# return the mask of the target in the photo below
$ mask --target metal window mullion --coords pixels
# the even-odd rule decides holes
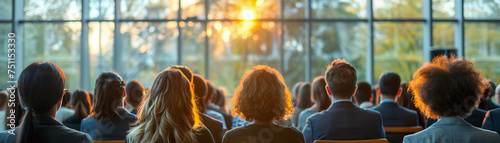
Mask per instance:
[[[205,48],[205,78],[208,79],[209,79],[210,67],[210,54],[209,39],[208,34],[207,32],[209,28],[208,25],[208,21],[209,5],[208,0],[205,0],[204,11],[205,16],[205,20],[204,24],[205,30],[204,44]]]
[[[285,77],[288,72],[285,71],[284,50],[284,28],[283,30],[284,25],[283,21],[284,17],[284,0],[280,0],[280,25],[281,25],[279,30],[279,46],[278,46],[280,54],[280,60],[279,64],[280,71],[286,75],[284,75]]]
[[[90,72],[89,43],[89,38],[88,40],[89,32],[89,27],[88,23],[89,15],[89,0],[82,0],[82,13],[81,26],[82,24],[81,33],[81,39],[80,46],[81,50],[80,57],[81,55],[80,62],[80,88],[84,89],[85,90],[90,90]]]
[[[306,61],[306,76],[305,81],[307,82],[311,82],[311,78],[312,74],[311,72],[312,70],[312,51],[311,43],[312,37],[311,39],[312,33],[312,20],[311,22],[312,16],[312,10],[311,3],[312,5],[312,0],[308,0],[307,8],[306,12],[307,20],[306,26],[307,32],[307,38]]]
[[[177,22],[178,37],[177,41],[178,40],[177,46],[177,50],[178,58],[177,56],[178,61],[178,65],[182,65],[182,56],[181,58],[182,54],[182,29],[180,25],[180,24],[182,17],[182,9],[181,0],[178,1],[178,5]]]
[[[24,1],[22,0],[13,0],[13,11],[12,28],[12,32],[17,35],[15,35],[15,49],[16,54],[15,63],[16,68],[15,69],[15,79],[17,82],[17,79],[20,75],[24,67],[24,43],[23,39],[24,35],[24,28],[23,23],[19,22],[24,18],[24,13],[23,9],[24,5]]]
[[[373,13],[373,1],[371,0],[367,0],[367,9],[368,7],[367,14],[367,33],[366,59],[366,81],[373,85],[375,84],[374,81],[374,51],[374,38]]]
[[[454,37],[454,44],[457,50],[457,57],[465,57],[464,38],[465,31],[464,28],[464,0],[455,0],[455,20],[456,18],[458,22],[456,22],[454,28],[455,32]]]
[[[433,25],[432,6],[432,0],[424,0],[423,3],[423,17],[425,20],[426,21],[423,26],[423,52],[424,62],[428,62],[431,61],[431,57],[430,53],[432,49],[433,43]]]
[[[124,62],[122,59],[124,50],[121,48],[123,48],[122,44],[120,28],[121,26],[120,20],[121,16],[120,5],[120,0],[115,0],[115,10],[114,29],[114,37],[113,56],[113,69],[117,72],[122,74],[123,77],[123,68]]]

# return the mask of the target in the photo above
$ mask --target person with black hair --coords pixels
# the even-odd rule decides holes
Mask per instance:
[[[80,130],[82,120],[87,117],[90,113],[92,105],[90,101],[90,96],[86,91],[82,90],[76,90],[71,96],[71,104],[72,104],[74,108],[75,114],[69,117],[65,120],[62,123],[66,126],[73,129],[78,130]]]
[[[499,134],[500,134],[500,109],[495,109],[487,112],[484,119],[484,124],[483,122],[482,128],[485,129],[489,130],[494,131]]]
[[[426,63],[413,74],[413,79],[410,83],[410,90],[414,93],[415,103],[418,109],[422,111],[427,117],[439,120],[431,126],[417,133],[405,136],[403,142],[408,143],[455,142],[472,143],[470,142],[487,143],[498,143],[500,140],[500,136],[495,132],[475,127],[462,119],[469,116],[474,108],[477,104],[487,86],[487,82],[483,79],[480,71],[475,69],[474,63],[463,59],[457,59],[453,56],[449,58],[444,56],[438,56],[432,60],[432,63]]]
[[[192,77],[191,77],[193,85],[194,85],[194,91],[196,98],[195,97],[198,109],[199,108],[200,115],[202,119],[203,124],[209,129],[216,143],[220,143],[222,142],[222,138],[224,134],[223,125],[222,121],[216,119],[204,114],[205,113],[206,113],[207,108],[205,104],[204,99],[206,97],[207,91],[207,85],[205,79],[200,75],[196,74]]]
[[[125,84],[121,77],[117,73],[111,72],[104,72],[99,75],[96,81],[95,88],[95,102],[93,105],[90,116],[82,120],[81,125],[81,131],[89,134],[93,140],[124,140],[130,127],[129,125],[137,121],[137,116],[129,112],[124,108],[124,104],[123,99],[126,95],[125,94]]]
[[[488,85],[489,85],[487,89],[485,90],[478,106],[479,109],[482,109],[486,111],[495,109],[500,108],[500,106],[493,102],[492,99],[495,95],[496,87],[496,83],[492,80],[488,80]]]
[[[417,112],[419,126],[421,126],[425,128],[425,121],[421,111],[417,109],[414,102],[413,101],[413,96],[414,98],[413,91],[412,93],[408,86],[408,83],[404,82],[400,84],[400,86],[402,90],[401,94],[398,98],[397,96],[396,102],[401,106]]]
[[[333,97],[331,106],[327,110],[313,115],[308,118],[303,133],[307,143],[312,143],[316,140],[352,140],[375,139],[385,138],[385,132],[383,126],[381,115],[376,111],[363,109],[356,106],[351,100],[351,99],[355,94],[357,86],[356,85],[357,78],[356,71],[352,65],[342,59],[335,60],[329,65],[325,74],[325,78],[327,85],[325,88],[328,94]]]
[[[125,103],[126,101],[128,111],[132,113],[137,115],[137,110],[142,100],[144,95],[145,95],[145,91],[144,87],[139,81],[135,80],[132,80],[128,82],[125,87],[126,94]]]
[[[365,109],[373,107],[374,105],[372,101],[374,99],[372,96],[372,90],[371,85],[367,82],[360,82],[356,85],[358,86],[355,96],[358,102],[358,106]]]
[[[26,111],[21,125],[13,132],[15,136],[6,136],[3,132],[0,136],[0,141],[2,142],[33,143],[72,142],[81,143],[91,143],[92,139],[86,134],[69,128],[63,125],[55,119],[56,114],[61,106],[61,100],[63,99],[65,83],[65,77],[62,70],[57,66],[50,62],[37,62],[31,64],[23,70],[18,79],[18,88],[21,104]]]
[[[298,127],[300,131],[302,131],[306,123],[307,118],[314,114],[322,111],[327,109],[331,104],[331,100],[325,89],[326,83],[324,76],[319,76],[313,80],[312,87],[311,99],[314,103],[311,107],[304,110],[300,113]]]
[[[206,107],[206,111],[204,114],[216,119],[220,121],[222,121],[224,130],[228,130],[227,122],[224,120],[226,119],[223,114],[220,113],[213,109],[216,109],[213,107],[212,100],[216,91],[216,90],[215,86],[211,82],[207,80],[206,82],[207,88],[207,93],[205,97],[204,96],[204,101],[203,101]]]
[[[292,115],[291,119],[293,126],[299,129],[299,116],[302,111],[306,109],[311,107],[313,104],[313,102],[311,102],[311,84],[309,83],[303,83],[299,88],[298,94],[297,97],[297,104],[294,108],[294,111]]]
[[[405,127],[418,126],[418,116],[416,111],[400,106],[396,103],[395,99],[401,95],[402,90],[400,87],[401,81],[400,77],[397,73],[393,72],[386,72],[380,75],[379,81],[379,85],[376,89],[378,94],[381,98],[380,104],[370,109],[377,111],[382,115],[383,125],[386,127]],[[389,133],[385,135],[387,139],[390,143],[402,143],[403,139],[406,134],[398,133]]]
[[[75,112],[72,108],[72,106],[70,102],[71,97],[72,93],[70,90],[65,90],[65,94],[63,96],[61,109],[57,112],[56,119],[57,120],[60,122],[62,122],[71,116],[73,116]]]

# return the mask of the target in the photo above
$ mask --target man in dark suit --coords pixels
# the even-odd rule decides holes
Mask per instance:
[[[499,135],[500,133],[500,109],[494,109],[496,110],[491,110],[487,112],[485,117],[484,122],[482,126],[483,129],[486,129],[497,132]]]
[[[481,99],[478,107],[481,109],[486,110],[486,111],[495,109],[500,108],[500,106],[493,102],[492,99],[495,95],[496,91],[498,91],[498,89],[496,89],[496,83],[493,81],[492,80],[488,80],[489,84],[488,88],[484,91],[483,97]]]
[[[485,120],[485,116],[487,112],[487,111],[480,109],[476,107],[475,107],[471,115],[466,118],[464,118],[465,121],[472,125],[476,127],[481,128],[481,127],[483,123],[484,118]],[[426,127],[429,127],[436,122],[438,121],[434,119],[428,118]]]
[[[403,127],[418,126],[418,116],[416,111],[403,107],[399,106],[395,101],[396,97],[400,96],[402,90],[400,87],[401,80],[399,75],[394,72],[386,72],[381,75],[379,79],[379,85],[376,89],[377,93],[381,98],[381,101],[379,105],[370,109],[374,110],[379,111],[382,116],[383,122],[384,127]],[[394,133],[390,133],[392,134],[387,134],[387,140],[391,143],[399,143],[403,142],[403,137],[408,134]]]
[[[335,60],[329,66],[326,72],[325,77],[327,84],[326,89],[328,94],[333,97],[333,103],[328,109],[322,112],[314,114],[307,119],[305,128],[304,128],[303,133],[307,143],[312,143],[316,140],[353,140],[374,139],[385,138],[385,133],[383,127],[381,115],[377,111],[361,109],[355,105],[351,101],[352,96],[354,95],[357,87],[356,84],[357,78],[355,69],[348,63],[344,60]]]

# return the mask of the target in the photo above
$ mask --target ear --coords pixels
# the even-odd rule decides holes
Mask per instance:
[[[333,95],[331,93],[328,85],[326,85],[325,88],[326,90],[328,95],[331,96]]]
[[[399,88],[397,93],[396,96],[397,97],[399,97],[400,96],[402,92],[402,88]]]
[[[382,93],[380,93],[380,88],[378,87],[374,88],[376,89],[377,96],[378,96]]]
[[[355,87],[354,91],[352,95],[353,96],[356,94],[358,86],[356,84]]]

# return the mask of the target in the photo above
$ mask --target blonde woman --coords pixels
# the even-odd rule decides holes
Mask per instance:
[[[292,127],[287,127],[276,125],[271,121],[285,119],[292,114],[293,110],[290,94],[282,76],[277,70],[269,67],[268,66],[258,65],[244,75],[241,80],[239,85],[235,91],[235,97],[233,97],[233,102],[235,106],[232,110],[233,116],[243,117],[246,121],[253,121],[254,124],[238,127],[227,132],[223,138],[223,143],[257,142],[276,142],[297,143],[301,143],[305,142],[302,133]]]
[[[194,143],[198,142],[209,143],[214,143],[213,138],[209,130],[204,127],[200,120],[198,109],[195,102],[193,91],[191,84],[179,69],[168,68],[167,69],[158,74],[153,82],[149,92],[149,96],[140,106],[138,114],[138,121],[134,124],[126,138],[126,142],[133,143],[156,143],[160,142],[165,143],[171,142],[182,143]]]

